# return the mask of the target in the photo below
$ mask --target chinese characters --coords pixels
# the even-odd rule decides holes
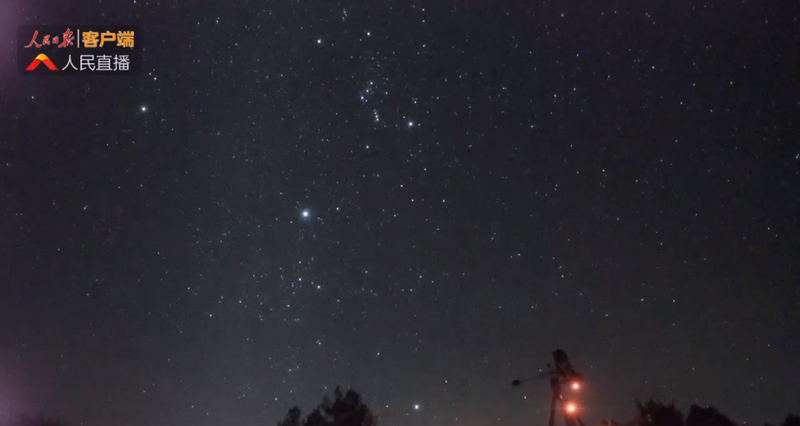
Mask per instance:
[[[38,36],[38,30],[35,31],[31,40],[29,44],[24,47],[26,48],[30,48],[34,46],[38,48],[49,45],[55,45],[59,48],[65,48],[74,45],[75,38],[73,32],[68,28],[62,35],[61,39],[61,43],[59,45],[59,35],[53,36],[46,34],[42,37],[42,43],[39,43],[36,41]]]
[[[84,31],[81,33],[80,40],[78,47],[89,48],[102,48],[108,45],[116,47],[133,49],[134,45],[134,30],[116,31],[118,32],[106,31],[101,32],[95,31]],[[55,45],[59,48],[65,48],[74,45],[76,38],[74,33],[69,28],[60,35],[43,34],[41,43],[37,41],[39,35],[39,31],[35,30],[30,42],[24,47],[28,48]]]
[[[72,59],[73,55],[69,55],[66,64],[62,70],[70,69],[77,71],[96,71],[100,72],[107,71],[129,71],[130,67],[130,59],[129,55],[79,55],[79,67],[74,64]]]
[[[17,32],[18,65],[20,72],[29,75],[101,74],[126,74],[137,73],[141,67],[140,33],[136,27],[129,25],[64,25],[53,25],[21,26]]]

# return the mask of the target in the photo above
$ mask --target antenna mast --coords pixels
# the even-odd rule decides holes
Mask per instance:
[[[586,426],[581,418],[578,407],[575,402],[566,400],[562,391],[563,386],[567,386],[571,391],[580,391],[583,387],[584,380],[583,375],[577,372],[572,366],[565,351],[557,348],[552,354],[555,367],[548,364],[547,369],[544,375],[540,375],[539,378],[548,378],[549,380],[552,393],[548,426],[554,426],[556,411],[562,412],[566,426]],[[528,381],[531,379],[519,380],[512,381],[512,386],[519,386],[524,381]]]

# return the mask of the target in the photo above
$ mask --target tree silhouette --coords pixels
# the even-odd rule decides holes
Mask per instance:
[[[800,416],[795,415],[791,413],[787,415],[787,416],[783,422],[780,426],[800,426]],[[775,426],[768,423],[764,425],[767,426]]]
[[[377,422],[371,411],[364,403],[360,395],[352,389],[342,392],[341,388],[337,386],[332,399],[325,395],[321,404],[316,407],[306,418],[302,419],[301,409],[294,407],[289,410],[283,421],[279,422],[277,426],[376,426]]]
[[[676,407],[673,402],[667,405],[651,399],[645,402],[636,401],[637,413],[637,422],[638,426],[685,426],[683,415]]]
[[[321,409],[318,407],[305,419],[304,426],[325,426],[327,423],[325,416],[322,414]]]
[[[287,414],[285,418],[280,422],[278,422],[278,426],[301,426],[301,411],[299,407],[295,406],[290,409]]]
[[[685,420],[681,411],[672,402],[668,405],[655,400],[651,399],[645,402],[636,401],[637,415],[633,421],[621,424],[625,426],[738,426],[736,423],[712,406],[701,407],[695,404],[690,407],[689,413]],[[800,416],[789,414],[779,426],[800,426]],[[603,426],[620,426],[617,422],[603,419],[599,425]],[[768,423],[763,426],[776,426]]]
[[[716,408],[710,406],[705,408],[703,408],[693,404],[690,408],[689,413],[686,419],[686,426],[737,426],[734,422],[724,415],[719,412]]]
[[[370,410],[363,402],[360,395],[350,388],[343,396],[341,389],[337,386],[334,395],[334,401],[327,406],[324,410],[330,426],[373,426],[375,422]]]
[[[781,426],[800,426],[800,416],[795,415],[790,413],[790,415],[789,413]]]

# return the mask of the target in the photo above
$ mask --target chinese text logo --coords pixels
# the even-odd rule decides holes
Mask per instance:
[[[138,71],[141,65],[140,60],[139,32],[132,26],[47,25],[38,27],[30,26],[21,27],[18,32],[18,60],[20,71],[28,75],[103,74],[130,74]]]

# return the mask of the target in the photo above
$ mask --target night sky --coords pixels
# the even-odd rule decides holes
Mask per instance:
[[[630,420],[636,397],[715,406],[735,421],[757,426],[800,409],[800,75],[798,10],[781,1],[723,1],[383,0],[364,1],[1,0],[0,29],[0,423],[21,411],[39,412],[87,426],[273,425],[296,403],[307,411],[338,384],[359,390],[385,426],[485,426],[545,424],[550,394],[545,381],[513,389],[511,379],[535,375],[556,347],[564,348],[587,380],[581,404],[588,426],[607,418]],[[131,24],[140,26],[144,62],[137,76],[21,76],[16,69],[16,29],[23,24]]]

